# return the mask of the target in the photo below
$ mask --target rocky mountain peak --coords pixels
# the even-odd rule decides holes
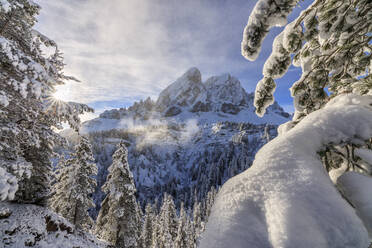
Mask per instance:
[[[219,76],[212,76],[203,83],[201,80],[201,72],[196,68],[191,68],[172,84],[168,86],[165,90],[160,93],[157,103],[157,109],[165,115],[163,116],[174,116],[179,114],[184,111],[194,112],[222,112],[231,114],[235,114],[239,113],[242,107],[253,109],[253,103],[249,102],[249,97],[238,79],[228,74],[223,74]]]
[[[214,76],[206,80],[205,85],[207,92],[207,99],[218,109],[214,109],[215,111],[222,110],[223,112],[222,105],[226,106],[228,105],[237,107],[240,106],[249,106],[248,95],[242,86],[239,80],[229,74],[224,74],[219,76]]]
[[[197,68],[193,67],[188,70],[179,78],[162,91],[155,103],[151,100],[141,101],[126,109],[105,111],[100,117],[110,119],[118,119],[127,118],[132,115],[138,118],[142,118],[147,119],[151,116],[158,115],[164,117],[172,117],[176,116],[182,119],[192,115],[198,116],[203,115],[218,115],[227,118],[226,114],[232,115],[238,119],[248,115],[256,119],[254,112],[255,109],[253,105],[254,93],[247,93],[237,78],[227,73],[217,76],[212,76],[202,83],[201,73]],[[290,117],[276,102],[267,109],[267,113],[281,116],[285,118]]]
[[[191,68],[173,83],[161,92],[158,98],[156,105],[156,109],[161,112],[165,112],[165,115],[175,115],[181,112],[181,108],[191,106],[195,101],[201,93],[205,91],[205,88],[201,80],[201,73],[196,67]]]
[[[201,77],[201,73],[199,69],[195,67],[193,67],[189,69],[180,77],[196,83],[200,83],[202,82]]]

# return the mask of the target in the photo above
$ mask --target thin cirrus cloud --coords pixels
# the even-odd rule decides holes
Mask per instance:
[[[70,83],[62,87],[65,100],[87,103],[94,107],[106,102],[115,102],[126,105],[149,96],[155,99],[160,91],[191,67],[196,66],[201,70],[204,81],[207,77],[228,72],[238,77],[248,91],[254,90],[256,82],[261,78],[261,69],[265,59],[270,53],[272,39],[279,30],[270,35],[264,45],[261,56],[256,62],[250,63],[240,55],[240,45],[242,32],[255,1],[237,0],[232,1],[222,0],[191,0],[187,1],[175,0],[64,0],[55,1],[38,0],[42,8],[36,28],[40,31],[56,41],[64,55],[66,66],[65,71],[81,80],[81,83]]]

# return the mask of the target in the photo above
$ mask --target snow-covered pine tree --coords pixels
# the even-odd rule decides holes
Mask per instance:
[[[198,238],[203,231],[203,227],[204,225],[202,221],[202,216],[201,203],[197,201],[195,201],[193,209],[193,222],[195,234],[196,238],[197,236]]]
[[[197,242],[198,236],[197,238],[196,234],[193,222],[192,222],[191,218],[188,218],[187,221],[187,228],[186,226],[187,234],[187,247],[189,248],[193,248],[197,247]]]
[[[124,142],[120,142],[113,156],[113,161],[111,165],[108,169],[109,173],[106,181],[102,188],[103,191],[107,194],[101,205],[96,224],[96,229],[95,231],[98,237],[118,247],[131,248],[137,247],[138,235],[138,224],[135,193],[136,191],[132,174],[129,167],[128,160],[128,152]]]
[[[177,235],[174,246],[176,248],[189,248],[188,245],[188,237],[189,239],[188,232],[189,232],[188,227],[188,217],[184,208],[184,205],[182,201],[180,209],[180,214],[178,222],[178,226]]]
[[[69,181],[74,180],[71,178],[72,172],[70,172],[73,168],[72,166],[68,166],[67,162],[66,155],[60,155],[58,158],[58,163],[54,172],[54,178],[52,188],[52,197],[49,199],[48,204],[53,211],[58,213],[66,218],[69,213],[65,213],[62,211],[68,208],[64,208],[58,209],[60,208],[59,204],[60,202],[64,205],[69,203],[69,192],[66,188],[71,186]]]
[[[269,126],[267,123],[265,126],[264,133],[262,137],[263,138],[265,138],[267,142],[269,142],[271,137],[270,136],[269,130]]]
[[[151,247],[152,243],[153,225],[154,218],[155,218],[151,204],[148,203],[146,206],[145,210],[144,221],[143,223],[141,236],[142,242],[143,247]]]
[[[152,206],[154,215],[158,215],[159,213],[159,201],[158,197],[156,197],[154,202]]]
[[[136,212],[137,218],[136,216],[137,222],[137,236],[136,234],[137,240],[137,248],[145,248],[145,246],[143,246],[142,238],[141,237],[144,222],[144,214],[142,210],[141,205],[140,203],[136,201]]]
[[[161,240],[160,235],[161,223],[158,215],[155,215],[155,218],[153,220],[152,232],[152,236],[151,247],[154,248],[159,248],[160,246]]]
[[[302,74],[300,79],[291,86],[291,93],[294,99],[295,112],[292,123],[287,124],[280,129],[284,131],[294,126],[303,118],[310,113],[323,107],[329,99],[344,93],[355,93],[361,95],[372,95],[372,46],[371,42],[372,12],[372,4],[370,0],[354,0],[350,1],[336,0],[314,0],[312,4],[306,9],[292,22],[286,25],[284,29],[275,39],[273,43],[273,51],[263,67],[263,79],[257,84],[255,96],[256,113],[261,116],[265,113],[266,108],[274,102],[273,93],[276,86],[274,80],[283,76],[292,64],[302,68]],[[250,60],[255,60],[258,55],[264,38],[272,26],[284,26],[288,15],[299,1],[297,0],[274,1],[270,0],[259,0],[249,18],[248,23],[245,29],[242,44],[242,55]],[[353,155],[357,146],[350,144],[346,144],[341,147],[330,146],[320,154],[327,170],[338,168],[342,164],[346,164],[346,170],[353,170],[367,174],[372,174],[365,165],[366,161]],[[367,149],[372,143],[368,142],[363,146]],[[327,95],[327,90],[331,93]]]
[[[88,212],[89,209],[95,206],[91,197],[91,194],[95,191],[96,182],[93,177],[97,174],[97,166],[95,165],[91,146],[87,138],[81,136],[79,144],[75,147],[75,151],[67,161],[58,169],[57,181],[54,187],[55,189],[55,193],[51,200],[51,208],[74,224],[78,229],[91,230],[94,224]]]
[[[173,241],[176,239],[178,227],[178,221],[177,212],[175,204],[171,195],[167,195],[168,206],[169,226],[170,233]]]
[[[78,115],[92,110],[85,105],[73,103],[66,104],[60,101],[56,101],[50,97],[55,92],[55,86],[60,85],[73,78],[63,74],[63,59],[55,42],[33,29],[40,7],[31,0],[1,0],[0,5],[0,115],[0,186],[1,190],[0,195],[0,200],[15,200],[19,202],[23,202],[44,204],[49,192],[49,185],[51,169],[50,162],[53,144],[63,140],[50,127],[57,126],[63,121],[67,121],[73,128],[77,129],[80,121]],[[44,47],[54,48],[54,53],[47,57],[42,51]]]
[[[172,247],[177,235],[177,231],[178,227],[176,209],[173,200],[171,196],[165,193],[163,197],[163,203],[159,214],[160,218],[159,223],[160,230],[159,231],[160,239],[159,243],[159,247],[164,248]]]
[[[210,216],[211,211],[214,201],[215,198],[217,193],[216,189],[213,186],[209,192],[208,191],[207,197],[205,201],[205,222],[209,221],[208,220],[209,214]]]

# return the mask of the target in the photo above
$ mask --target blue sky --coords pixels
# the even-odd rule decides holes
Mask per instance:
[[[129,106],[134,102],[149,96],[156,99],[159,92],[181,75],[189,68],[195,66],[199,68],[205,81],[209,76],[230,73],[237,77],[248,92],[254,91],[256,83],[261,79],[263,63],[270,54],[273,39],[283,28],[275,28],[266,38],[259,58],[254,62],[247,61],[240,55],[240,45],[243,31],[250,13],[256,2],[247,0],[138,0],[61,0],[57,1],[37,0],[42,8],[36,28],[49,37],[55,40],[64,54],[66,66],[65,71],[81,80],[81,83],[72,83],[60,88],[58,94],[62,99],[86,103],[95,108],[97,113],[107,109]],[[288,111],[292,111],[292,101],[288,88],[299,78],[301,70],[292,66],[287,74],[281,79],[277,80],[276,100]],[[288,20],[294,19],[302,8],[308,6],[308,0],[300,3]]]

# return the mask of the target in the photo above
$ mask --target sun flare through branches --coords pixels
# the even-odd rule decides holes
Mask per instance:
[[[56,101],[71,101],[71,85],[68,83],[65,84],[56,86],[55,88],[55,92],[52,94],[52,98]]]

